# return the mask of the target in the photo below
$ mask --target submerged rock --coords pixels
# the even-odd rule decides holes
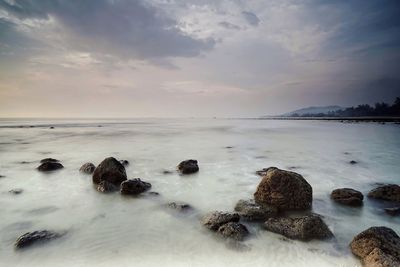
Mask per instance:
[[[8,192],[16,195],[19,194],[21,194],[23,191],[23,189],[13,189]]]
[[[362,206],[363,204],[363,198],[364,198],[362,193],[356,190],[349,188],[339,188],[341,189],[336,189],[331,192],[331,197],[334,201],[344,205],[353,206]]]
[[[42,163],[51,162],[55,163],[59,162],[59,160],[52,158],[46,158],[44,159],[43,159],[39,162]]]
[[[64,168],[64,167],[61,163],[48,161],[43,163],[37,168],[37,169],[42,172],[54,171],[57,170]]]
[[[238,241],[242,241],[246,237],[249,235],[249,232],[245,225],[242,224],[237,222],[229,222],[225,224],[218,228],[218,233],[219,233],[224,237],[233,239]]]
[[[275,207],[281,210],[303,210],[311,208],[312,202],[312,187],[300,174],[293,172],[283,170],[273,167],[267,169],[266,174],[258,186],[254,196],[255,202],[260,205],[270,207]]]
[[[277,208],[273,207],[262,206],[258,204],[252,199],[248,200],[239,200],[234,209],[239,214],[242,219],[249,221],[264,221],[268,218],[276,216],[278,212]]]
[[[138,178],[134,179],[130,179],[125,181],[121,183],[121,191],[120,189],[121,194],[128,195],[137,195],[146,191],[150,189],[152,184],[142,181]]]
[[[34,244],[47,242],[54,239],[61,237],[63,234],[51,231],[46,230],[42,230],[40,231],[28,232],[18,238],[15,243],[15,248],[17,249],[21,249],[30,246]]]
[[[177,167],[178,171],[182,174],[191,174],[199,171],[198,162],[197,160],[189,159],[190,160],[181,161]]]
[[[170,202],[169,204],[168,202],[168,207],[169,207],[180,212],[186,212],[192,210],[193,210],[192,206],[186,203],[182,202]]]
[[[353,165],[359,163],[357,161],[353,160],[352,159],[349,163]]]
[[[237,222],[241,219],[240,218],[239,214],[226,212],[215,211],[205,215],[202,219],[201,222],[204,226],[211,230],[216,231],[223,225],[230,222]]]
[[[98,184],[103,181],[105,181],[119,187],[121,183],[127,179],[125,168],[119,161],[112,157],[111,157],[104,159],[96,168],[92,176],[93,183]]]
[[[102,181],[96,185],[96,188],[99,192],[106,193],[114,192],[119,190],[119,186],[117,186],[111,183],[104,180]]]
[[[400,215],[400,207],[395,207],[391,208],[385,208],[384,211],[388,214],[392,216],[396,216]]]
[[[280,218],[271,218],[266,221],[264,225],[265,229],[272,232],[280,234],[288,238],[293,239],[306,241],[314,239],[324,239],[328,238],[333,237],[332,233],[324,222],[319,216],[315,215],[308,215],[306,216],[294,218],[278,217]]]
[[[350,244],[351,249],[353,254],[361,258],[364,265],[367,266],[400,266],[400,239],[398,235],[391,229],[386,227],[372,227],[362,232],[353,238]]]
[[[400,202],[400,186],[395,184],[387,184],[389,185],[384,185],[376,188],[372,190],[368,193],[368,197],[371,198],[395,202]]]
[[[168,174],[172,174],[175,172],[168,170],[164,170],[163,169],[162,174],[166,175]]]
[[[93,174],[94,171],[96,167],[93,163],[88,162],[88,163],[83,164],[80,168],[79,171],[86,174]]]

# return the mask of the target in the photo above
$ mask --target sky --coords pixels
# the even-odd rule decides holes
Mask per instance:
[[[213,0],[0,0],[0,117],[237,117],[248,117],[280,114],[306,106],[340,105],[345,107],[365,103],[372,104],[379,101],[391,102],[400,94],[400,0],[270,0]]]

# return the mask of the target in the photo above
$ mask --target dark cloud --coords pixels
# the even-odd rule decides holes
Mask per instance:
[[[69,34],[76,49],[84,50],[86,52],[115,55],[122,59],[144,59],[174,57],[192,57],[212,48],[216,42],[212,39],[197,39],[187,35],[178,28],[176,21],[166,16],[154,7],[139,1],[118,0],[114,1],[102,0],[95,1],[85,0],[80,1],[58,0],[15,0],[12,4],[5,1],[0,0],[0,7],[11,15],[21,19],[33,18],[40,19],[47,19],[51,16],[65,28],[65,32]]]
[[[242,28],[238,26],[229,22],[223,21],[218,24],[218,25],[224,28],[231,30],[239,30]]]
[[[257,16],[257,15],[251,12],[245,11],[243,11],[242,14],[245,19],[250,25],[254,26],[258,26],[260,21],[260,20]]]

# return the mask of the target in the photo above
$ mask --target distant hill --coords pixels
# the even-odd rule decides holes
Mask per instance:
[[[315,114],[327,114],[330,112],[334,112],[336,111],[345,109],[345,108],[338,106],[332,105],[334,106],[314,106],[300,109],[296,110],[280,115],[281,116],[292,116],[296,114],[299,116],[302,116],[308,114],[310,115]]]

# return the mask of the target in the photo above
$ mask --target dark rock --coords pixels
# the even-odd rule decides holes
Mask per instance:
[[[224,148],[228,149],[232,149],[234,147],[232,146],[227,146]]]
[[[353,238],[350,244],[351,249],[353,254],[361,258],[365,266],[400,266],[400,239],[398,235],[391,229],[386,227],[372,227],[362,232]]]
[[[188,160],[182,161],[177,167],[181,174],[191,174],[199,171],[198,162],[197,160],[190,159]]]
[[[0,178],[5,178],[7,176],[1,175],[0,174]]]
[[[363,198],[364,198],[362,193],[356,190],[348,188],[339,188],[341,189],[336,189],[331,192],[331,197],[334,201],[344,205],[353,206],[362,206],[363,204]]]
[[[121,183],[121,191],[120,189],[121,194],[128,195],[137,195],[146,191],[150,189],[152,184],[142,181],[138,178],[135,179],[130,179]]]
[[[50,129],[54,129],[54,127],[52,126],[50,127],[48,128]]]
[[[214,211],[214,212],[209,213],[202,218],[201,223],[206,227],[214,231],[216,231],[223,225],[229,222],[237,222],[241,219],[240,218],[239,214],[235,213],[222,212],[218,211]]]
[[[160,194],[160,193],[153,191],[151,191],[147,193],[148,195],[155,196],[159,196]]]
[[[55,163],[59,162],[59,160],[52,158],[46,158],[44,159],[43,159],[39,162],[42,163],[51,162]]]
[[[108,193],[118,191],[119,187],[114,184],[108,182],[104,180],[99,183],[100,184],[95,185],[97,190],[100,192],[104,193]]]
[[[353,165],[359,163],[357,161],[353,160],[352,159],[349,163]]]
[[[376,188],[372,190],[368,193],[368,197],[371,198],[395,202],[400,202],[400,186],[395,184],[389,184],[387,185],[381,186]]]
[[[56,162],[52,162],[48,161],[41,164],[37,169],[42,172],[54,171],[60,169],[64,168],[64,166],[60,163]]]
[[[126,167],[130,164],[128,160],[120,160],[120,163],[125,167]]]
[[[315,215],[309,215],[295,218],[280,217],[278,218],[270,218],[265,222],[264,226],[266,230],[276,233],[280,234],[288,238],[293,239],[306,241],[314,239],[325,239],[333,237],[332,233],[324,222],[319,216]]]
[[[229,222],[225,224],[223,224],[220,228],[219,226],[218,233],[219,233],[224,237],[233,239],[238,241],[242,241],[246,237],[249,235],[249,232],[245,225],[242,224],[237,222]]]
[[[260,205],[268,207],[275,207],[279,210],[303,210],[311,208],[312,202],[312,186],[299,174],[294,172],[282,170],[272,167],[273,168],[268,168],[266,174],[258,186],[254,196],[255,202]]]
[[[40,231],[28,232],[18,238],[15,243],[15,248],[17,249],[21,249],[30,246],[34,244],[47,242],[54,239],[61,237],[63,234],[58,233],[51,231],[46,230],[42,230]]]
[[[95,172],[96,167],[93,163],[89,163],[89,162],[84,164],[80,167],[79,171],[86,174],[93,174],[94,170]]]
[[[268,218],[276,216],[278,212],[277,208],[273,207],[262,206],[255,203],[255,201],[251,199],[252,200],[239,200],[234,209],[239,214],[242,219],[249,221],[264,221]]]
[[[168,202],[168,207],[169,207],[176,210],[180,212],[185,212],[189,211],[193,209],[192,206],[186,203],[182,202],[170,202],[169,204]]]
[[[21,194],[23,191],[23,189],[13,189],[8,192],[16,195],[19,194]]]
[[[162,173],[163,174],[167,175],[168,174],[172,174],[173,172],[169,170],[163,170]]]
[[[111,157],[104,159],[96,168],[92,176],[93,183],[98,184],[103,181],[107,181],[107,182],[119,187],[121,183],[127,179],[125,168],[119,161],[112,157]]]
[[[385,208],[384,211],[388,214],[392,216],[396,216],[400,215],[400,207],[395,207],[391,208]]]

